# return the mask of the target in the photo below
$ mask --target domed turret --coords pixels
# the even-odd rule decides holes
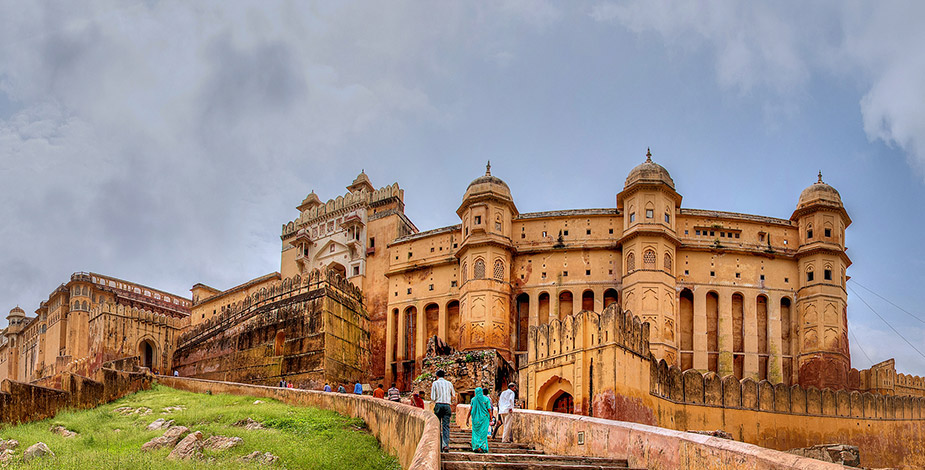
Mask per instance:
[[[491,175],[490,170],[490,162],[487,163],[485,175],[477,178],[470,183],[463,198],[464,201],[472,197],[490,194],[509,201],[513,201],[509,187],[504,181],[497,177]]]
[[[659,164],[653,162],[651,158],[651,153],[647,148],[647,157],[646,161],[632,169],[626,179],[624,188],[627,188],[634,184],[641,183],[663,183],[674,189],[675,185],[667,170]]]
[[[351,192],[356,192],[364,189],[368,192],[371,193],[375,190],[364,170],[360,170],[362,171],[347,189]]]
[[[817,203],[828,205],[834,205],[843,208],[843,204],[840,195],[836,189],[822,181],[821,170],[818,175],[818,181],[802,191],[798,202],[797,209],[801,209]]]
[[[17,317],[25,317],[25,312],[18,306],[17,306],[10,310],[8,317],[6,318]]]
[[[297,208],[301,212],[323,204],[317,195],[313,190],[301,203]]]

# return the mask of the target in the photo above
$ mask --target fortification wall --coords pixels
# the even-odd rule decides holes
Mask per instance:
[[[58,411],[65,409],[81,409],[92,408],[141,390],[150,388],[152,376],[147,370],[138,368],[136,361],[132,359],[106,363],[97,373],[95,379],[69,373],[62,374],[60,380],[63,389],[57,389],[13,381],[7,379],[0,383],[0,422],[17,424],[41,420],[55,416]]]
[[[172,388],[201,393],[222,393],[271,398],[291,405],[308,406],[330,410],[343,415],[363,419],[386,452],[398,458],[402,468],[417,470],[440,470],[440,450],[439,421],[433,413],[405,405],[365,396],[263,386],[176,377],[158,377],[158,382]]]
[[[357,380],[367,374],[369,359],[368,319],[362,304],[362,293],[351,284],[331,272],[303,278],[295,276],[274,284],[233,305],[211,320],[195,327],[178,339],[179,346],[173,354],[171,370],[176,370],[181,376],[246,383],[273,385],[284,379],[304,388],[315,388],[327,381],[342,383]]]
[[[647,328],[629,313],[608,309],[601,314],[586,312],[530,330],[530,365],[526,368],[530,408],[549,411],[556,397],[567,392],[575,398],[575,412],[602,418],[640,423],[678,430],[724,430],[740,441],[779,450],[836,442],[858,446],[864,466],[925,467],[925,397],[884,395],[867,392],[808,388],[718,376],[712,372],[704,374],[696,370],[683,371],[646,354]]]

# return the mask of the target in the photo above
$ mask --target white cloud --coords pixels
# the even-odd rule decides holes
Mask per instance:
[[[802,3],[786,5],[779,4],[723,2],[710,4],[657,2],[601,2],[593,6],[589,14],[594,21],[615,23],[639,34],[654,33],[673,49],[706,49],[712,56],[718,83],[723,87],[742,93],[770,92],[767,103],[776,103],[781,100],[798,102],[813,76],[835,76],[850,82],[858,81],[862,91],[859,108],[868,138],[901,148],[915,167],[925,168],[925,91],[925,30],[918,24],[925,13],[925,4],[913,1],[864,3],[834,2],[809,5]]]

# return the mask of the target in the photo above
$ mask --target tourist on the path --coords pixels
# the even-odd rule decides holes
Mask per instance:
[[[422,391],[418,391],[411,395],[411,405],[418,408],[423,409],[424,409],[424,402],[422,396]]]
[[[323,391],[326,392],[331,392],[332,390],[331,386],[327,383],[326,382],[323,388]]]
[[[291,382],[287,382],[286,384],[286,388],[291,388],[289,389],[293,388],[293,384]]]
[[[392,383],[392,385],[390,389],[388,389],[387,396],[388,396],[388,400],[395,402],[400,402],[400,393],[395,383]]]
[[[174,370],[173,372],[173,376],[175,377],[179,377],[179,374],[177,370]]]
[[[282,388],[286,388],[286,381],[281,379],[278,384],[278,387]]]
[[[445,372],[441,369],[436,372],[437,379],[432,385],[431,394],[431,398],[435,404],[434,411],[436,416],[440,419],[441,425],[441,447],[442,451],[447,452],[449,448],[450,417],[452,413],[451,407],[452,401],[456,394],[455,390],[452,384],[444,378]]]
[[[343,385],[339,385],[338,388],[338,393],[347,393],[347,391]]]
[[[479,453],[488,453],[488,443],[489,425],[492,413],[490,399],[484,394],[482,387],[477,387],[471,400],[469,412],[467,416],[467,425],[471,422],[471,447],[474,452]]]
[[[384,399],[385,397],[385,391],[382,384],[380,383],[377,388],[373,391],[373,395],[375,398]]]
[[[502,442],[507,443],[512,442],[513,416],[513,411],[515,404],[516,392],[517,386],[513,382],[509,384],[508,389],[501,393],[498,403],[500,418],[503,423]]]
[[[359,381],[355,384],[354,389],[354,394],[361,395],[363,394],[363,389],[362,385]]]

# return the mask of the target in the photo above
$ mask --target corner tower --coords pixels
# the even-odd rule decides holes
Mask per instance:
[[[485,175],[473,180],[468,187],[457,213],[461,220],[462,241],[455,255],[459,260],[460,277],[459,350],[465,350],[494,348],[508,360],[512,360],[510,306],[511,290],[510,279],[513,245],[511,235],[512,220],[518,213],[508,186],[499,178],[491,175],[489,162]]]
[[[790,219],[799,226],[800,243],[796,255],[798,267],[800,273],[796,304],[799,321],[797,334],[799,350],[798,363],[798,380],[801,385],[837,389],[846,388],[850,362],[847,332],[846,308],[847,304],[846,281],[846,269],[851,263],[845,251],[845,230],[851,222],[837,190],[822,181],[821,171],[817,181],[801,193],[797,207]]]
[[[677,330],[677,297],[675,271],[677,247],[681,244],[676,231],[676,219],[682,198],[675,190],[674,182],[666,169],[652,161],[651,152],[647,151],[646,161],[634,168],[626,179],[624,189],[617,196],[617,209],[622,212],[624,236],[617,242],[623,258],[623,309],[628,310],[650,324],[650,349],[657,359],[664,359],[670,364],[679,364]]]

